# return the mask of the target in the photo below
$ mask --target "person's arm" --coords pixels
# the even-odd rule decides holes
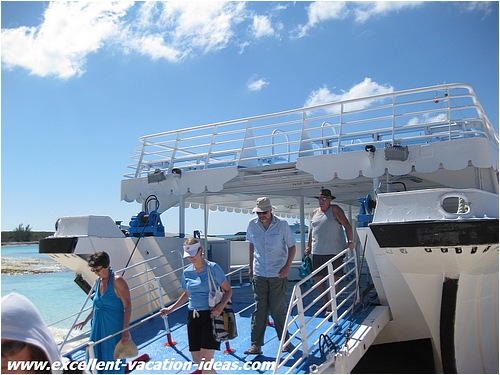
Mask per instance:
[[[308,255],[311,253],[312,249],[312,233],[313,231],[311,223],[312,219],[312,218],[314,215],[315,210],[313,210],[310,215],[309,225],[308,242],[304,251],[304,253]]]
[[[167,307],[161,309],[160,311],[160,315],[164,316],[175,310],[177,308],[185,303],[189,298],[189,294],[187,290],[185,290],[177,300],[175,303]]]
[[[228,281],[226,279],[220,286],[224,293],[224,295],[221,301],[213,308],[211,313],[216,317],[220,316],[224,309],[226,305],[229,301],[232,295],[232,290],[230,285]]]
[[[296,251],[296,245],[294,245],[288,248],[288,255],[286,264],[283,267],[280,271],[278,275],[281,278],[285,278],[288,274],[290,270]]]
[[[91,318],[93,314],[93,309],[91,309],[89,315],[83,320],[77,323],[75,323],[74,328],[77,329],[83,329],[83,328],[88,322]]]
[[[128,329],[129,327],[131,316],[131,300],[130,291],[127,283],[122,276],[117,276],[119,277],[115,277],[114,284],[115,292],[122,302],[124,306],[124,318],[123,329],[126,330],[122,332],[122,341],[127,342],[130,338],[130,333]]]
[[[353,236],[353,232],[352,227],[344,212],[341,207],[337,205],[333,205],[332,208],[332,212],[333,210],[334,217],[344,228],[348,241],[348,247],[352,250],[355,246]]]
[[[251,243],[249,243],[249,274],[250,278],[253,278],[253,267],[254,249],[254,245]]]

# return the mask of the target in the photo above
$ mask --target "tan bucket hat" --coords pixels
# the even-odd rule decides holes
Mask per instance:
[[[138,352],[138,349],[136,345],[131,338],[125,345],[121,340],[117,343],[117,344],[114,351],[114,359],[120,359],[131,358],[137,356]]]

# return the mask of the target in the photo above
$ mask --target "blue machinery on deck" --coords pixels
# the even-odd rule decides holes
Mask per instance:
[[[129,233],[130,237],[141,237],[156,236],[165,237],[165,229],[161,221],[160,215],[161,215],[158,211],[159,205],[159,201],[155,195],[150,195],[146,200],[144,204],[144,211],[139,212],[137,215],[132,217],[130,222],[130,226]],[[151,202],[155,202],[155,208],[150,211],[149,206]]]

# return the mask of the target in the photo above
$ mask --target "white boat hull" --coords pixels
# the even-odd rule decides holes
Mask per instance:
[[[488,211],[470,213],[469,218],[455,218],[440,220],[418,220],[419,211],[426,211],[427,217],[433,217],[433,210],[429,208],[434,204],[439,208],[441,197],[453,193],[448,189],[437,189],[412,194],[409,202],[407,193],[379,195],[377,210],[373,223],[367,228],[357,228],[361,243],[366,249],[366,258],[381,304],[390,306],[392,319],[377,338],[376,344],[432,338],[437,372],[482,373],[498,373],[498,219],[494,206],[498,207],[498,197],[492,194],[471,190],[460,191],[477,210],[483,205]]]

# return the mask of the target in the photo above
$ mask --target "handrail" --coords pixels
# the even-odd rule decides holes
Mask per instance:
[[[155,277],[156,286],[156,290],[159,291],[158,296],[154,300],[158,300],[160,306],[165,307],[164,300],[165,294],[160,291],[164,288],[161,285],[161,279],[167,277],[188,266],[189,265],[184,265],[165,274]],[[90,359],[95,358],[95,354],[94,349],[96,345],[124,332],[125,328],[94,342],[90,341],[86,343],[86,348]],[[151,319],[157,317],[160,313],[158,311],[150,314],[144,318],[137,321],[129,326],[127,330],[131,330],[145,323]],[[69,317],[76,316],[75,320],[72,326],[77,322],[82,312],[89,310],[91,307],[85,308],[95,287],[96,283],[94,283],[82,307],[78,313],[70,315]],[[249,267],[247,263],[226,274],[227,278]],[[59,347],[59,351],[62,352],[63,347],[67,342],[73,328],[70,328],[62,343]],[[115,272],[121,272],[138,266],[139,265],[145,264],[149,261],[145,260],[117,271]],[[90,330],[86,331],[77,337],[80,339],[87,336]],[[149,268],[146,270],[141,273],[148,273],[152,272],[153,268]],[[138,274],[135,274],[128,277],[127,281],[138,276]],[[132,307],[135,309],[142,307],[144,305],[137,305]],[[161,258],[163,256],[157,256],[149,260]],[[176,309],[176,310],[183,307],[188,303],[186,303]],[[138,288],[144,284],[140,284],[134,288]],[[148,280],[144,283],[148,283],[152,280]],[[60,320],[63,321],[70,317]],[[174,303],[175,301],[170,302]]]
[[[51,324],[51,326],[67,320],[72,317],[75,317],[73,323],[59,346],[59,351],[63,354],[63,349],[68,342],[70,342],[70,336],[74,329],[74,326],[78,321],[83,313],[91,309],[93,307],[87,305],[95,289],[96,282],[94,283],[79,311],[55,323]],[[130,269],[137,268],[138,266],[147,265],[147,263],[153,260],[157,260],[163,257],[161,254],[160,256],[156,256],[146,260],[141,261],[127,267],[115,271],[116,274],[121,273]],[[149,267],[143,271],[127,276],[125,280],[129,281],[135,278],[153,273],[156,267],[152,268]],[[150,301],[146,304],[134,304],[133,301],[143,297],[143,293],[134,297],[132,301],[132,307],[135,310],[139,309],[148,304],[151,315],[151,306],[157,298],[148,300]],[[147,276],[145,281],[135,286],[131,287],[131,291],[140,288],[152,281]],[[185,267],[183,264],[182,266],[172,270],[163,276],[165,277],[174,274]],[[90,331],[89,329],[79,334],[76,339],[80,339],[86,337]],[[74,337],[71,341],[75,340]]]
[[[239,168],[291,162],[302,156],[363,150],[366,145],[382,146],[386,144],[423,144],[441,141],[476,137],[487,138],[498,148],[498,135],[488,119],[471,86],[464,84],[445,84],[435,86],[351,99],[298,109],[164,132],[142,137],[138,155],[131,156],[137,162],[127,166],[135,172],[126,174],[125,178],[141,178],[157,168],[169,174],[173,168],[188,170],[234,166]],[[286,143],[275,143],[276,129],[284,136]],[[286,150],[277,154],[273,154],[277,145],[286,145]],[[333,130],[334,135],[326,134],[329,127]]]
[[[281,368],[301,350],[302,354],[300,358],[296,360],[286,373],[290,373],[302,363],[319,343],[319,338],[310,343],[311,337],[318,332],[326,335],[333,330],[340,320],[345,318],[350,313],[350,309],[346,308],[344,312],[339,315],[339,310],[351,303],[359,303],[359,274],[356,251],[347,248],[334,257],[331,261],[324,264],[305,278],[295,284],[287,311],[284,329],[277,355],[273,373],[278,373]],[[303,292],[301,286],[313,280],[314,277],[326,268],[328,274]],[[335,282],[334,276],[335,273],[352,262],[354,258],[354,266]],[[282,358],[283,348],[291,344],[292,340],[300,336],[300,343]],[[325,314],[319,325],[315,319],[326,310],[331,307],[331,312]],[[329,300],[318,309],[316,303],[322,300],[325,295],[329,295]],[[316,292],[317,296],[305,306],[305,297]],[[345,259],[337,269],[333,268],[334,260]],[[323,292],[318,291],[319,286],[324,283],[328,284]],[[308,318],[305,313],[310,309],[317,310]],[[355,255],[346,260],[344,257],[351,252]],[[298,309],[297,313],[293,313],[294,308]],[[353,281],[348,279],[354,275]],[[342,296],[342,300],[336,300]],[[298,328],[292,328],[298,324]],[[341,284],[344,285],[339,289]]]

